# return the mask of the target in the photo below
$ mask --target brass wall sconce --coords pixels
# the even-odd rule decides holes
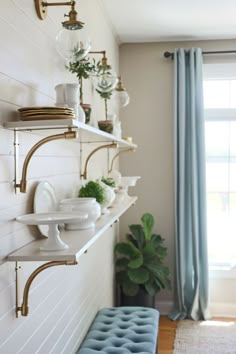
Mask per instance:
[[[110,99],[114,89],[117,84],[118,80],[117,75],[113,72],[111,70],[111,66],[108,64],[106,55],[106,51],[91,51],[90,54],[102,54],[102,58],[100,63],[99,64],[96,69],[97,71],[96,75],[93,75],[92,78],[93,84],[95,89],[99,94],[102,99],[104,99],[105,109],[105,118],[107,121],[108,117],[108,110],[107,103],[108,99]]]
[[[27,181],[27,172],[29,163],[32,157],[36,150],[44,144],[51,141],[61,139],[73,139],[77,137],[77,133],[73,131],[69,128],[67,132],[46,137],[42,139],[32,147],[26,156],[24,162],[22,170],[22,173],[21,182],[17,184],[15,179],[15,188],[20,188],[20,192],[25,193],[26,193]]]
[[[48,7],[59,6],[70,6],[71,8],[68,15],[64,15],[70,18],[62,23],[63,28],[58,32],[56,39],[56,46],[59,53],[64,59],[71,60],[76,56],[77,59],[81,59],[85,57],[88,53],[91,47],[91,42],[86,33],[83,27],[84,23],[77,19],[77,12],[75,9],[76,1],[60,2],[49,2],[41,0],[34,0],[35,4],[35,8],[37,15],[40,20],[44,20],[47,16],[47,11]]]
[[[112,144],[108,144],[100,146],[94,149],[88,156],[85,163],[84,172],[82,173],[80,177],[81,177],[81,178],[86,180],[87,178],[87,173],[88,163],[91,157],[98,151],[105,148],[117,148],[118,146],[118,144],[116,143],[110,143]]]
[[[118,83],[115,89],[115,97],[119,106],[120,107],[124,107],[129,104],[130,98],[130,97],[126,89],[123,84],[122,79],[121,81],[121,76],[118,76]]]
[[[108,64],[108,60],[106,56],[106,51],[104,50],[102,51],[90,51],[89,54],[102,54],[102,58],[97,68],[97,72],[98,71],[96,75],[92,76],[94,85],[96,90],[100,93],[106,93],[112,91],[115,87],[118,81],[116,74],[111,71],[112,68],[110,64]]]
[[[115,159],[121,154],[124,153],[129,152],[133,152],[137,151],[133,148],[127,148],[129,149],[124,149],[119,151],[113,158],[111,162],[111,166],[109,170],[108,171],[109,174],[112,172]]]

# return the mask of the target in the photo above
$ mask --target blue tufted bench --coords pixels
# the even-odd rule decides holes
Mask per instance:
[[[114,307],[110,308],[105,308],[99,311],[92,324],[77,354],[95,354],[99,353],[104,354],[127,354],[131,353],[150,354],[155,354],[157,350],[157,341],[159,318],[159,312],[155,309],[144,307]]]

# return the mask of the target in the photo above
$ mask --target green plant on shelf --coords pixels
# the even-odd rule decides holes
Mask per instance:
[[[90,58],[86,57],[82,59],[76,59],[76,55],[75,54],[75,59],[73,62],[69,62],[69,63],[66,67],[71,73],[76,74],[77,77],[79,81],[80,87],[80,102],[82,105],[83,101],[83,79],[89,79],[91,75],[94,75],[97,71],[97,66],[94,58]]]
[[[79,192],[79,197],[89,197],[96,198],[96,201],[100,204],[104,203],[106,196],[105,190],[99,182],[94,181],[90,181],[86,183],[85,186],[81,187],[80,191]]]
[[[101,181],[110,187],[114,188],[116,187],[116,183],[114,179],[115,178],[109,177],[104,177],[104,175],[101,179]]]

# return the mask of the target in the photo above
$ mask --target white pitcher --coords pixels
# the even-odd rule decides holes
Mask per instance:
[[[66,83],[62,84],[58,84],[56,87],[55,85],[56,95],[56,106],[68,107],[74,109],[76,119],[83,123],[85,123],[85,114],[81,106],[80,105],[79,93],[80,87],[79,83]]]

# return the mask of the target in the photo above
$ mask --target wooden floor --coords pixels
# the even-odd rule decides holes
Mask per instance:
[[[158,345],[158,349],[157,353],[160,354],[172,354],[173,352],[173,347],[175,338],[177,323],[178,325],[178,321],[173,321],[169,320],[166,316],[161,316],[160,319],[159,326]]]

